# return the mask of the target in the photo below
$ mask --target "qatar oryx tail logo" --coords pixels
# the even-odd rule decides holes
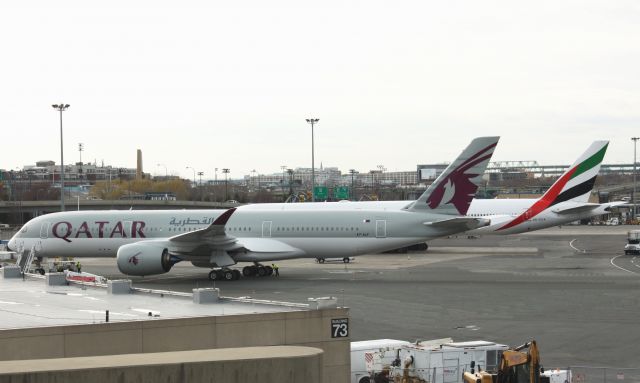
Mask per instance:
[[[139,261],[138,256],[139,254],[140,256],[141,252],[138,252],[130,257],[129,256],[128,263],[130,263],[134,265],[134,266],[138,265]]]
[[[454,162],[452,162],[409,209],[417,211],[426,210],[444,214],[465,215],[482,181],[482,177],[497,145],[499,137],[481,137],[473,140]]]

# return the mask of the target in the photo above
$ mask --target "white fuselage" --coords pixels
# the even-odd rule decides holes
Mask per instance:
[[[523,233],[560,225],[609,213],[605,210],[609,205],[603,204],[590,210],[567,214],[560,214],[556,211],[584,206],[583,203],[568,201],[556,204],[512,227],[505,229],[500,229],[526,211],[539,199],[474,199],[467,213],[468,217],[485,218],[491,220],[491,224],[477,229],[466,231],[469,235],[502,235]],[[399,210],[413,203],[413,201],[368,201],[356,202],[344,201],[335,203],[323,203],[315,204],[314,208],[331,209],[345,209],[349,208],[356,209]],[[270,209],[279,204],[254,204],[245,207],[257,210]],[[290,209],[303,208],[303,204],[288,204]]]
[[[297,206],[302,204],[283,204],[274,209],[244,206],[237,209],[223,228],[226,235],[249,244],[258,242],[258,248],[274,240],[300,250],[278,258],[349,256],[389,250],[452,234],[452,230],[425,225],[425,221],[450,218],[436,214],[418,213],[395,209],[359,209],[353,207],[335,208],[320,209],[305,204],[310,209],[302,209]],[[207,228],[224,210],[166,210],[162,211],[86,211],[55,213],[33,218],[10,240],[9,247],[17,251],[35,249],[39,257],[114,257],[122,245],[151,240],[165,240],[178,235]],[[240,254],[236,260],[243,260]]]

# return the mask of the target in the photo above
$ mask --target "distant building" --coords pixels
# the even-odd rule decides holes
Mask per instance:
[[[95,164],[77,162],[79,163],[65,165],[65,181],[74,181],[92,183],[96,181],[122,178],[125,179],[136,179],[137,168],[121,168],[109,166],[99,166]],[[56,182],[60,180],[61,170],[59,165],[52,161],[39,161],[34,165],[25,165],[20,173],[26,173],[26,178],[33,180],[40,180]],[[143,172],[143,178],[148,178],[149,174]]]

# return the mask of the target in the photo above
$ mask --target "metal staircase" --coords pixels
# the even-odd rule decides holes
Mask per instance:
[[[16,265],[18,265],[22,274],[27,273],[31,264],[36,256],[36,247],[34,244],[29,252],[25,257],[24,249],[18,253],[18,257],[16,261]]]

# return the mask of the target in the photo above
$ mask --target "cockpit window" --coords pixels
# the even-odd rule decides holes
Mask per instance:
[[[28,229],[28,225],[25,225],[21,228],[20,233],[25,234],[23,233],[27,233]]]

